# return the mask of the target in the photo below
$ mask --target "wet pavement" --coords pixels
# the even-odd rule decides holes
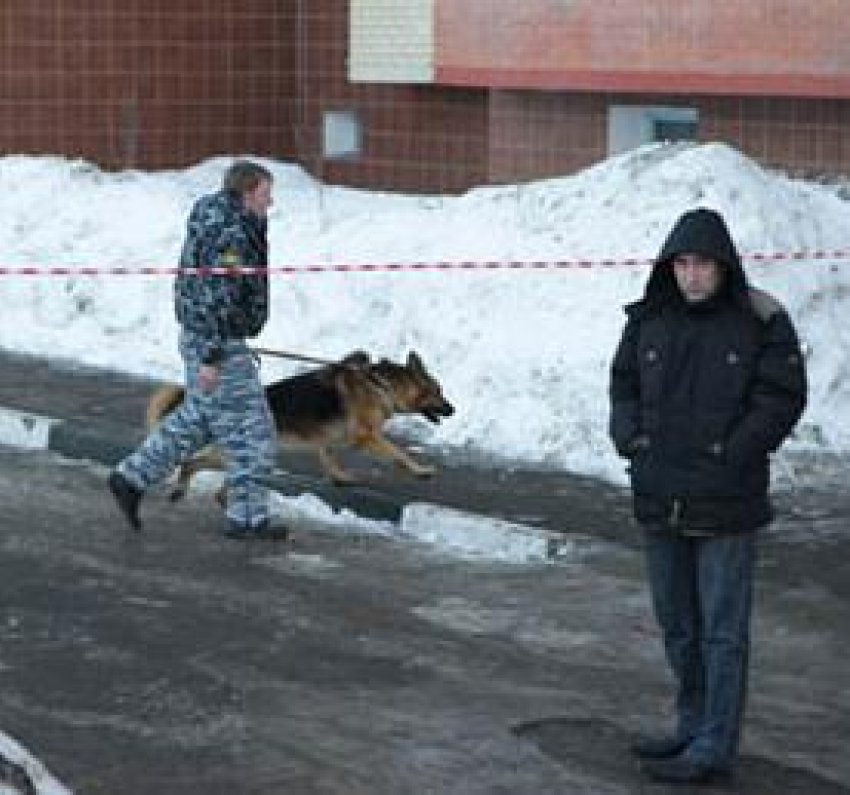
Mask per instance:
[[[411,500],[423,500],[604,540],[553,564],[516,565],[459,561],[432,547],[302,522],[286,544],[241,544],[218,536],[220,517],[208,495],[200,494],[175,507],[156,494],[145,500],[146,531],[128,535],[104,491],[105,461],[136,438],[150,382],[3,354],[0,358],[0,405],[65,420],[65,446],[87,429],[90,464],[67,453],[0,448],[0,728],[23,742],[75,793],[94,794],[347,793],[647,793],[688,792],[644,783],[625,749],[634,733],[659,726],[669,704],[669,682],[643,581],[639,535],[630,521],[625,491],[581,477],[445,460],[433,481],[410,481],[387,467],[362,460],[371,487],[339,492],[387,514]],[[850,793],[850,669],[846,661],[850,624],[850,495],[830,481],[778,493],[780,519],[762,539],[757,588],[750,701],[740,768],[733,785],[701,792]],[[323,486],[310,461],[287,457],[280,460],[280,482]]]
[[[438,475],[428,480],[417,480],[376,459],[350,452],[341,456],[348,466],[362,476],[362,486],[336,487],[325,482],[312,455],[290,449],[279,452],[278,471],[270,484],[283,493],[297,494],[309,489],[335,508],[349,508],[368,518],[397,520],[404,505],[415,501],[434,502],[555,530],[581,531],[570,512],[563,509],[566,497],[576,508],[577,519],[589,511],[629,521],[622,490],[595,481],[559,472],[531,471],[502,461],[497,464],[475,460],[465,451],[426,450],[419,454],[426,460],[439,460]],[[63,420],[62,425],[51,430],[51,449],[66,456],[86,458],[108,464],[115,462],[144,437],[143,418],[146,401],[157,382],[75,364],[0,352],[0,406]]]

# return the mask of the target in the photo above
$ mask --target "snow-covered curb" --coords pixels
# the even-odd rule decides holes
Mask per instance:
[[[43,764],[32,756],[29,751],[14,739],[0,732],[0,761],[13,764],[28,777],[29,781],[37,795],[71,795],[71,791],[58,782],[47,770]],[[0,795],[21,795],[21,793],[31,791],[14,785],[19,784],[24,787],[25,782],[20,782],[10,779],[7,774],[0,778]]]
[[[563,560],[574,560],[581,555],[579,539],[566,537],[546,530],[495,518],[462,512],[443,506],[425,503],[411,503],[404,508],[399,530],[401,536],[430,544],[449,554],[466,560],[511,563],[539,563]]]
[[[275,502],[277,512],[289,519],[317,521],[335,527],[400,539],[415,540],[433,547],[449,556],[465,560],[513,563],[535,563],[575,558],[577,553],[576,542],[545,530],[503,520],[464,512],[429,503],[411,503],[403,506],[398,523],[364,518],[348,510],[335,510],[318,496],[306,492],[298,497],[279,497]],[[49,450],[70,457],[103,461],[102,452],[112,446],[115,440],[100,437],[96,429],[74,430],[73,423],[0,406],[0,444],[34,450]],[[216,474],[203,474],[196,479],[195,489],[202,492],[218,488],[222,478]],[[65,434],[54,433],[61,428]]]
[[[525,564],[580,560],[591,549],[592,542],[576,536],[565,536],[539,528],[463,511],[432,503],[415,502],[404,505],[398,523],[365,519],[347,510],[336,511],[314,494],[305,493],[297,497],[276,496],[275,512],[289,522],[312,521],[346,532],[356,532],[400,540],[415,541],[429,546],[441,554],[464,561]],[[209,491],[214,487],[213,478],[208,475],[201,488]]]
[[[59,421],[41,415],[0,407],[0,444],[28,449],[48,449],[51,430]]]

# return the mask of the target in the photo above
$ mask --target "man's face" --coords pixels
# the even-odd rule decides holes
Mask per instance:
[[[269,209],[273,202],[271,181],[266,179],[261,179],[254,188],[248,191],[243,194],[243,203],[245,208],[256,215],[261,218],[265,218]]]
[[[676,282],[686,301],[691,302],[699,302],[712,297],[718,290],[721,284],[723,276],[723,270],[717,261],[711,258],[693,254],[683,254],[675,257],[673,261],[673,268]]]

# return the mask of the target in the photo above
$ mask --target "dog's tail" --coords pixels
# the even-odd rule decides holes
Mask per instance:
[[[168,384],[159,388],[153,393],[148,402],[145,415],[146,427],[150,429],[160,422],[162,418],[175,409],[183,401],[185,392],[183,387],[172,384]]]

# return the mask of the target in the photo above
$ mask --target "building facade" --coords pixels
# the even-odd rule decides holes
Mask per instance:
[[[646,141],[687,139],[726,142],[766,165],[804,174],[850,174],[850,53],[845,0],[731,0],[715,4],[697,0],[522,0],[224,0],[5,0],[0,9],[0,149],[3,153],[54,154],[89,159],[109,169],[181,167],[217,154],[253,154],[300,162],[314,175],[329,181],[390,190],[456,193],[478,184],[520,181],[569,173]]]

